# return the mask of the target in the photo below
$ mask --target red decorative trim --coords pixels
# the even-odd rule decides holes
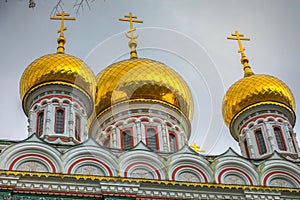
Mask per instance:
[[[34,104],[36,104],[46,99],[49,100],[50,100],[56,97],[57,98],[62,99],[64,98],[70,100],[71,102],[75,102],[77,103],[82,107],[84,106],[80,103],[82,102],[80,102],[74,98],[67,96],[60,95],[56,95],[50,94],[52,96],[49,96],[43,97],[36,101]]]
[[[143,197],[145,196],[141,197],[137,196],[136,199],[141,200],[174,200],[174,198],[161,198],[147,197]]]
[[[218,178],[218,183],[221,183],[221,178],[225,172],[230,171],[236,171],[245,176],[248,180],[251,186],[252,184],[253,186],[253,182],[249,175],[243,171],[239,169],[235,168],[227,168],[223,170],[219,173]]]
[[[127,174],[129,170],[132,166],[139,165],[145,165],[149,167],[154,171],[155,171],[156,174],[158,178],[158,180],[161,180],[161,175],[159,171],[154,167],[148,163],[144,162],[137,162],[133,163],[127,166],[124,172],[124,176],[126,179],[127,175]]]
[[[113,176],[112,169],[111,171],[110,167],[101,161],[97,159],[93,158],[82,158],[84,159],[80,159],[71,164],[68,170],[68,174],[71,174],[71,172],[75,165],[77,165],[79,163],[86,161],[93,161],[98,163],[105,167],[106,171],[107,170],[109,174],[109,176]]]
[[[280,171],[275,171],[270,173],[264,178],[263,183],[263,185],[266,186],[267,181],[270,177],[271,176],[275,174],[282,174],[287,176],[295,180],[298,184],[299,186],[300,184],[300,180],[295,177],[292,175],[286,172]]]
[[[168,131],[169,135],[169,141],[170,147],[170,151],[173,152],[177,151],[179,149],[178,146],[178,140],[177,136],[174,132],[170,131]],[[171,144],[170,135],[173,135],[175,138],[175,143],[176,149],[171,149],[172,145]]]
[[[110,192],[103,192],[103,196],[107,196],[120,197],[136,197],[135,194],[131,194],[125,193],[126,194],[122,193]],[[149,200],[148,198],[147,200]]]
[[[44,156],[36,154],[28,154],[20,156],[17,158],[10,164],[9,169],[9,170],[13,170],[13,168],[16,163],[17,162],[22,159],[28,157],[37,157],[42,159],[48,163],[51,167],[52,169],[52,173],[56,173],[56,170],[54,164],[50,161],[52,160],[50,160]]]
[[[186,165],[182,166],[181,166],[175,169],[172,173],[172,180],[175,181],[175,176],[178,171],[184,168],[185,169],[192,169],[196,171],[201,174],[201,175],[203,178],[205,183],[209,182],[208,181],[207,176],[199,169],[193,166],[189,166]]]
[[[249,124],[249,123],[254,122],[258,119],[261,118],[265,119],[266,118],[271,117],[278,118],[278,117],[284,120],[286,120],[286,119],[279,115],[277,115],[273,113],[264,113],[263,115],[255,117],[250,119],[250,121],[249,121],[243,125],[240,129],[241,130]],[[241,133],[242,132],[238,133],[241,134]]]
[[[63,110],[63,118],[62,129],[62,133],[58,133],[59,134],[63,134],[64,133],[65,119],[65,108],[57,107],[56,106],[55,113],[55,119],[54,128],[54,132],[57,133],[56,131],[57,126],[56,122],[57,116],[57,112],[61,110],[62,112]]]
[[[151,128],[155,130],[155,135],[156,145],[156,149],[154,150],[160,151],[159,140],[158,136],[158,132],[157,127],[153,126],[145,126],[145,130],[146,142],[147,147],[148,145],[148,129],[152,129]]]

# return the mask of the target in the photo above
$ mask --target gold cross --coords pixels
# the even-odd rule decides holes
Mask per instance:
[[[254,74],[251,69],[251,68],[248,63],[249,63],[249,59],[246,57],[244,52],[245,50],[245,48],[243,48],[241,40],[245,40],[248,41],[251,39],[249,38],[244,38],[244,35],[239,33],[237,32],[239,31],[235,31],[235,33],[228,37],[226,38],[232,40],[237,40],[238,42],[239,48],[238,53],[241,53],[241,63],[244,67],[244,77],[246,77],[250,76]]]
[[[131,12],[130,11],[129,15],[125,15],[124,17],[126,18],[119,18],[119,21],[128,21],[130,24],[130,30],[129,28],[128,33],[130,33],[130,36],[126,34],[126,36],[130,39],[135,39],[139,36],[134,36],[133,33],[136,29],[137,28],[133,27],[133,23],[135,22],[136,23],[143,23],[143,21],[141,20],[137,20],[137,16],[133,16]]]
[[[200,145],[199,147],[196,143],[194,143],[189,146],[196,152],[205,152],[205,151],[200,149]]]
[[[137,42],[134,40],[138,38],[138,35],[136,35],[135,37],[134,32],[136,29],[133,25],[134,21],[136,23],[143,23],[143,21],[141,20],[137,20],[137,16],[133,16],[131,12],[127,15],[123,16],[126,18],[119,18],[119,21],[126,21],[130,23],[130,28],[125,35],[126,35],[126,37],[130,39],[129,43],[128,44],[131,50],[130,54],[130,58],[137,58],[137,51],[136,53]],[[130,35],[126,34],[129,33],[130,33]]]
[[[50,19],[53,20],[61,20],[61,26],[59,30],[58,29],[58,33],[60,33],[60,35],[58,39],[57,38],[58,45],[57,49],[57,53],[64,53],[64,44],[66,43],[66,39],[64,37],[64,31],[68,30],[67,29],[64,25],[64,20],[75,20],[75,18],[73,17],[67,17],[70,16],[69,14],[64,12],[63,10],[61,13],[57,13],[56,16],[50,16]]]
[[[239,48],[238,53],[241,53],[242,57],[243,57],[246,55],[244,54],[245,48],[242,47],[242,43],[241,40],[245,40],[248,41],[251,39],[249,38],[244,38],[244,35],[243,34],[239,34],[238,31],[234,31],[236,32],[233,34],[230,35],[232,36],[227,37],[227,39],[236,40],[238,41]]]
[[[63,36],[63,32],[67,30],[66,26],[65,28],[64,25],[64,20],[75,20],[75,18],[73,17],[66,17],[71,15],[68,15],[70,14],[64,12],[63,10],[61,13],[57,13],[56,16],[50,16],[50,19],[53,20],[61,20],[61,26],[59,30],[58,29],[58,34],[59,32],[61,36]]]

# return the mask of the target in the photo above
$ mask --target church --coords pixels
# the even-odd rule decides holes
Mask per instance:
[[[129,40],[130,58],[112,64],[100,72],[94,72],[80,59],[64,52],[66,40],[64,33],[67,29],[64,25],[65,20],[75,20],[63,11],[50,19],[62,21],[59,31],[57,52],[42,56],[33,61],[24,71],[20,81],[20,93],[23,109],[28,121],[28,138],[22,141],[0,140],[0,198],[5,200],[30,199],[64,200],[71,199],[103,199],[112,200],[131,199],[146,200],[193,199],[230,199],[243,200],[257,199],[280,200],[300,199],[300,150],[293,127],[296,121],[294,96],[288,86],[278,78],[265,74],[255,74],[252,70],[242,44],[242,40],[250,40],[237,31],[227,38],[238,42],[244,76],[232,85],[224,95],[222,109],[224,121],[241,150],[240,154],[229,148],[225,153],[216,156],[202,155],[196,144],[189,146],[188,141],[193,132],[191,125],[194,108],[193,97],[186,81],[169,66],[150,58],[138,58],[135,23],[143,23],[131,13],[118,20],[129,22],[130,28],[126,34]]]

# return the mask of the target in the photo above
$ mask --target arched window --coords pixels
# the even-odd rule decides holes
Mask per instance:
[[[39,137],[41,137],[43,133],[44,117],[44,111],[42,111],[38,113],[37,118],[36,135]]]
[[[57,110],[56,108],[55,123],[55,133],[62,134],[64,133],[64,109],[62,108],[58,108]]]
[[[121,138],[122,136],[121,143],[122,149],[128,149],[133,147],[133,140],[132,133],[130,129],[126,130],[123,130],[121,133]]]
[[[146,142],[148,147],[153,150],[159,150],[158,145],[157,134],[156,129],[151,127],[147,127],[146,130]]]
[[[267,151],[263,135],[261,130],[257,130],[256,132],[255,130],[255,135],[257,143],[258,148],[260,155],[265,154]]]
[[[81,132],[81,120],[79,115],[77,114],[76,113],[75,120],[75,138],[79,141],[81,140],[80,136]]]
[[[170,151],[173,152],[178,150],[177,145],[176,137],[174,133],[173,132],[169,132],[169,139],[170,147]]]
[[[274,127],[274,132],[277,143],[279,149],[283,151],[286,151],[286,147],[282,133],[280,128],[278,127]]]
[[[250,157],[248,146],[247,140],[245,138],[244,142],[244,146],[247,158],[251,158]]]

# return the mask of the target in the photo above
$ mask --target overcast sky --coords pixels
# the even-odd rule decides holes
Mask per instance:
[[[195,107],[190,143],[196,142],[209,154],[221,154],[231,146],[235,151],[240,152],[237,142],[233,140],[227,128],[223,122],[221,111],[221,103],[226,90],[236,81],[243,77],[243,71],[236,41],[230,41],[225,38],[236,30],[251,38],[251,42],[243,42],[253,71],[258,74],[269,74],[275,76],[285,82],[290,88],[294,94],[297,108],[296,113],[299,117],[300,81],[300,67],[297,59],[300,54],[299,46],[300,42],[300,1],[294,0],[254,0],[250,1],[236,0],[212,1],[190,0],[148,0],[140,1],[118,0],[94,1],[91,5],[91,11],[85,6],[78,16],[74,15],[73,1],[67,0],[64,5],[64,10],[77,18],[77,21],[67,21],[65,25],[68,29],[65,34],[67,40],[66,53],[73,55],[85,61],[91,68],[96,75],[110,64],[116,61],[128,58],[128,40],[124,35],[124,31],[128,30],[129,24],[117,21],[130,11],[145,23],[137,24],[138,44],[138,56],[157,60],[166,64],[178,72],[188,83],[193,95]],[[28,0],[10,0],[6,3],[0,0],[0,65],[1,69],[0,80],[0,91],[1,95],[0,104],[0,121],[1,125],[0,138],[12,140],[17,139],[25,139],[27,135],[27,120],[22,108],[19,93],[19,81],[24,70],[33,60],[46,54],[56,52],[56,40],[58,36],[59,22],[49,20],[55,1],[36,0],[36,8],[28,9]],[[299,130],[299,120],[296,121],[295,132]]]

